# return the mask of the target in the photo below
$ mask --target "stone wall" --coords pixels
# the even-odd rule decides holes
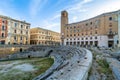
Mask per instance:
[[[26,45],[23,45],[19,46],[21,45],[17,46],[19,45],[14,46],[16,45],[0,45],[0,58],[2,58],[8,56],[8,55],[16,53],[20,51],[20,48],[22,48],[22,52],[23,51],[29,48],[30,47],[32,46],[28,45],[24,46]]]

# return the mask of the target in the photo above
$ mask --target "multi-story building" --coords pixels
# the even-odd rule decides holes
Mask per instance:
[[[52,31],[45,29],[44,29],[37,27],[38,28],[34,28],[30,29],[30,44],[44,45],[60,45],[60,41],[61,41],[60,37],[60,33]]]
[[[68,15],[67,11],[62,11],[61,14],[61,34],[62,44],[66,45],[70,45],[85,46],[95,46],[104,47],[102,46],[107,47],[120,47],[120,10],[116,11],[107,13],[104,13],[95,17],[91,18],[87,20],[82,21],[74,23],[70,23],[69,25],[68,20]]]
[[[26,21],[21,21],[13,19],[9,17],[0,15],[0,44],[30,44],[30,24],[25,22]]]

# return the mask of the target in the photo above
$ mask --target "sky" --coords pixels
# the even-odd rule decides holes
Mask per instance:
[[[1,0],[0,5],[0,15],[8,16],[14,19],[16,19],[24,21],[24,20],[29,23],[31,24],[31,28],[38,27],[39,27],[51,30],[58,32],[60,32],[60,19],[61,11],[66,10],[68,12],[69,16],[69,23],[72,23],[77,22],[91,18],[101,14],[104,13],[113,11],[120,10],[120,0]]]

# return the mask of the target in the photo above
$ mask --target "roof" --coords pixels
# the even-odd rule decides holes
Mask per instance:
[[[15,21],[28,24],[30,25],[30,23],[28,23],[28,22],[15,19],[12,18],[7,16],[1,15],[0,16],[2,18],[9,19]]]
[[[70,25],[80,23],[88,21],[92,19],[97,18],[101,16],[104,16],[110,14],[115,14],[119,12],[120,10],[116,10],[118,11],[109,12],[101,14],[91,18],[81,21],[68,24],[65,25]]]
[[[61,33],[50,30],[39,27],[34,27],[36,28],[31,28],[31,30],[34,29],[41,29],[46,31],[50,31],[55,33],[59,33],[59,34]]]

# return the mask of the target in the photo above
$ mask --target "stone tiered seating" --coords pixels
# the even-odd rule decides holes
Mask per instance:
[[[84,58],[86,54],[86,50],[82,48],[75,47],[69,46],[56,46],[58,47],[54,46],[33,46],[29,48],[26,51],[18,53],[11,55],[10,55],[9,59],[18,58],[28,58],[28,56],[33,57],[50,57],[54,58],[54,64],[44,73],[33,79],[34,80],[52,80],[56,79],[59,80],[61,77],[62,75],[64,79],[65,75],[62,74],[66,74],[72,71],[72,69],[76,68],[77,65],[78,67],[78,62],[79,64],[81,60],[84,59]],[[64,80],[63,78],[62,80]]]

